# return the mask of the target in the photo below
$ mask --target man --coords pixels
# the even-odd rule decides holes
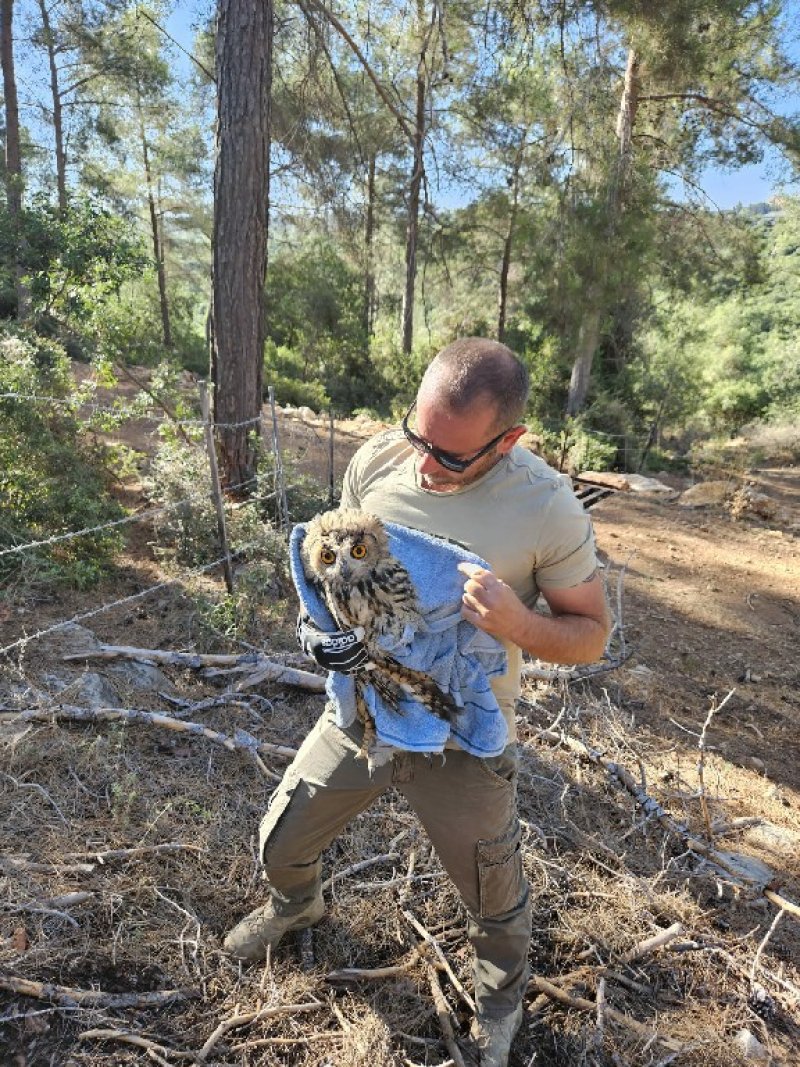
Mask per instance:
[[[261,851],[271,898],[232,930],[224,944],[240,960],[258,960],[286,931],[310,926],[323,916],[320,855],[346,823],[392,785],[404,794],[422,822],[442,862],[464,899],[475,956],[476,1039],[482,1067],[506,1067],[512,1040],[521,1023],[531,922],[528,886],[523,870],[516,802],[515,700],[519,694],[522,651],[552,663],[592,662],[602,655],[609,627],[603,587],[598,575],[590,523],[566,480],[518,444],[528,393],[527,371],[510,350],[497,342],[467,337],[444,348],[429,366],[401,429],[384,432],[362,447],[348,466],[340,505],[373,513],[383,519],[456,541],[489,562],[490,570],[466,564],[462,616],[499,639],[508,652],[508,669],[492,686],[507,723],[509,743],[502,755],[482,760],[453,746],[442,761],[418,753],[397,752],[389,763],[370,772],[365,761],[356,759],[361,741],[355,729],[342,731],[327,711],[310,734],[274,796],[261,827]],[[305,630],[305,646],[329,669],[350,669],[361,664],[356,631],[347,631],[350,647]],[[548,617],[533,610],[540,592],[551,610]]]

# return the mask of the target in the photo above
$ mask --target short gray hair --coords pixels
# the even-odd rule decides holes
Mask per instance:
[[[515,426],[524,418],[529,392],[529,376],[527,368],[508,347],[497,341],[475,337],[468,337],[454,341],[439,352],[426,370],[419,391],[433,392],[451,411],[460,412],[466,410],[482,399],[494,404],[497,414],[497,425]]]

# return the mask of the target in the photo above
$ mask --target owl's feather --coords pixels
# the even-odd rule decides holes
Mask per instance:
[[[399,663],[379,647],[376,640],[385,634],[400,639],[409,623],[414,631],[423,628],[424,624],[413,583],[407,569],[390,553],[388,536],[380,518],[354,510],[340,510],[319,515],[308,524],[301,550],[301,556],[307,579],[313,583],[339,626],[348,628],[363,626],[365,633],[364,641],[375,666],[363,680],[373,685],[387,704],[398,711],[401,690],[447,721],[452,721],[458,710],[453,700],[425,673]]]

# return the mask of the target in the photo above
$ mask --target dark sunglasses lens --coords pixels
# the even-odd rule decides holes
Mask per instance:
[[[463,472],[469,465],[469,461],[459,460],[446,454],[441,452],[437,449],[431,449],[431,453],[433,457],[439,465],[451,471],[459,473]]]

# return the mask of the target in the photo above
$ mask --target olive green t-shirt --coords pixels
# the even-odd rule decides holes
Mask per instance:
[[[350,462],[344,477],[341,508],[356,508],[393,522],[458,543],[486,560],[495,574],[512,588],[527,607],[533,609],[542,590],[574,587],[591,576],[597,566],[591,521],[572,491],[571,481],[551,468],[540,457],[517,445],[482,477],[453,492],[435,492],[422,488],[416,469],[416,454],[398,428],[382,432],[362,446]],[[503,642],[508,654],[508,672],[492,680],[492,688],[508,724],[510,741],[515,737],[514,704],[520,692],[521,650],[509,642]]]

